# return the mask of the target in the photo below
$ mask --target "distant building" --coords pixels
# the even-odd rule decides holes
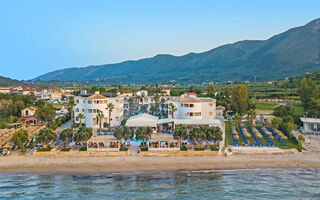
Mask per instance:
[[[311,118],[301,117],[300,120],[302,121],[303,125],[301,128],[301,130],[303,133],[320,134],[320,119],[316,118]]]
[[[6,94],[10,94],[11,91],[11,87],[0,87],[0,93]]]
[[[38,123],[38,119],[36,115],[36,108],[35,108],[31,106],[26,108],[21,111],[21,115],[20,119],[25,120],[25,123],[28,124],[34,124]]]
[[[225,111],[225,107],[224,107],[220,105],[216,107],[216,114],[217,118],[223,118],[223,112]]]
[[[170,91],[172,91],[168,88],[164,88],[166,89],[162,89],[162,93],[167,96],[170,96]]]

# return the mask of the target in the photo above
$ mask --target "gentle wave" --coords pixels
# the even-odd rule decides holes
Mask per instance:
[[[320,199],[320,169],[241,169],[239,170],[210,170],[188,171],[162,172],[149,172],[119,173],[84,175],[48,175],[26,174],[0,174],[0,198],[3,199]]]

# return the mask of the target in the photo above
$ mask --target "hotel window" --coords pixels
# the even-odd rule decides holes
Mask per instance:
[[[212,107],[213,105],[213,103],[209,103],[209,106]]]
[[[83,103],[85,103],[85,100],[83,100]]]
[[[88,104],[92,104],[92,100],[88,100]]]
[[[88,113],[92,113],[92,109],[88,109]]]
[[[119,117],[115,117],[116,121],[119,121]]]
[[[97,125],[99,123],[97,118],[93,118],[92,123],[93,125]]]
[[[190,104],[190,107],[194,107],[194,104]]]
[[[79,100],[76,100],[77,105],[79,102]]]
[[[79,112],[79,108],[76,108],[76,112]]]
[[[93,109],[93,113],[97,113],[97,110],[95,109]]]
[[[195,112],[195,116],[201,116],[201,112]]]
[[[76,121],[79,121],[79,117],[76,117]]]

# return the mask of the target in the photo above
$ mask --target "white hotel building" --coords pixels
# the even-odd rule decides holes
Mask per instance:
[[[216,118],[216,100],[211,98],[196,97],[196,94],[192,93],[188,93],[181,96],[180,99],[173,99],[167,100],[167,104],[173,103],[178,110],[174,113],[173,119],[170,111],[168,118],[162,119],[157,119],[159,118],[148,114],[142,114],[135,116],[129,118],[126,125],[133,128],[136,127],[142,127],[149,126],[157,130],[162,128],[162,124],[170,123],[175,125],[173,126],[182,125],[186,126],[189,128],[202,125],[207,126],[218,126],[224,130],[224,122]]]
[[[106,106],[110,103],[114,104],[114,108],[111,113],[111,127],[120,126],[123,119],[123,113],[124,97],[112,95],[102,95],[98,93],[100,92],[95,92],[95,94],[91,95],[83,93],[79,96],[75,96],[74,99],[76,105],[74,107],[74,119],[75,123],[80,123],[80,120],[78,116],[81,113],[83,113],[85,117],[82,121],[86,126],[91,128],[98,129],[99,127],[99,121],[96,116],[99,111],[103,112],[104,117],[102,120],[102,126],[103,128],[105,123],[109,123],[109,111]]]

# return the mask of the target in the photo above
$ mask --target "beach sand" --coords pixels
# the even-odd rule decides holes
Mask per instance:
[[[229,157],[219,156],[115,156],[93,157],[34,157],[30,155],[22,155],[16,154],[6,157],[0,157],[0,173],[24,173],[65,174],[95,174],[102,173],[125,172],[148,171],[162,171],[191,170],[205,170],[228,169],[242,169],[265,168],[320,168],[320,154],[317,152],[304,152],[306,153],[258,155],[233,155]]]

